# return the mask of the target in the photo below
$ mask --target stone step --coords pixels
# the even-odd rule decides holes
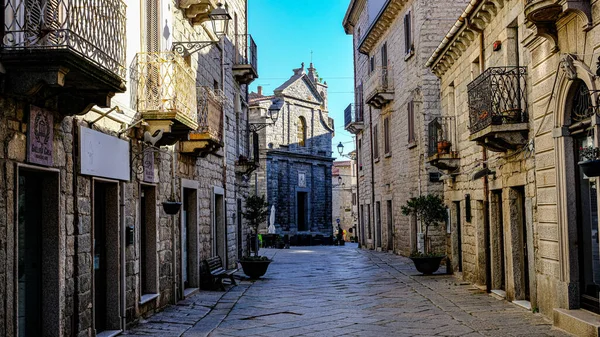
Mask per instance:
[[[563,309],[554,309],[553,318],[553,323],[555,327],[578,336],[585,336],[596,337],[600,336],[600,315],[598,315],[588,311],[580,309],[573,310]]]

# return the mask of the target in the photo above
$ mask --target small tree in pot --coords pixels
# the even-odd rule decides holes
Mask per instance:
[[[250,251],[248,250],[245,256],[242,257],[240,261],[242,265],[243,270],[246,275],[253,279],[258,278],[266,273],[268,266],[271,261],[267,257],[258,255],[259,246],[258,239],[258,228],[260,224],[265,222],[269,214],[268,205],[264,195],[262,196],[252,195],[246,199],[246,211],[242,213],[255,238],[254,256],[250,256]]]
[[[401,207],[403,215],[416,215],[418,221],[420,221],[425,225],[424,242],[424,252],[413,252],[410,257],[413,261],[417,270],[425,274],[431,274],[437,270],[441,261],[445,256],[436,252],[431,252],[431,248],[429,244],[429,227],[446,221],[447,217],[447,208],[440,197],[432,194],[422,196],[414,197],[408,200],[406,205]]]

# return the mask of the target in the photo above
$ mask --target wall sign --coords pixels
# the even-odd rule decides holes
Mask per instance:
[[[154,152],[150,150],[151,151],[146,151],[144,152],[143,163],[143,181],[147,182],[154,183],[154,163],[155,161]]]
[[[79,141],[81,174],[127,181],[130,181],[130,149],[129,142],[120,139],[91,129],[79,126]]]
[[[298,187],[305,188],[306,186],[306,180],[305,173],[298,173]]]
[[[27,162],[47,166],[53,166],[53,116],[50,111],[31,105],[30,110],[27,143]]]

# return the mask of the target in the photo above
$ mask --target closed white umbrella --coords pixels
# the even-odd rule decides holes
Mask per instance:
[[[274,204],[271,209],[269,220],[268,233],[270,234],[274,234],[276,233],[276,229],[274,225],[275,219],[275,209]]]

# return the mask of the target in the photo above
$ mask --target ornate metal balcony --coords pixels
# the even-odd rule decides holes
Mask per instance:
[[[125,16],[126,5],[120,0],[42,0],[38,1],[16,0],[4,0],[4,21],[2,41],[1,60],[7,72],[6,90],[18,96],[28,96],[31,101],[43,101],[51,97],[58,102],[58,111],[64,114],[77,114],[86,113],[88,108],[95,104],[107,106],[115,92],[125,92]]]
[[[211,11],[217,7],[217,2],[219,1],[213,0],[177,0],[178,7],[184,11],[185,17],[189,19],[192,24],[196,25],[200,24],[205,21],[209,20],[209,15]]]
[[[198,129],[189,133],[188,140],[181,142],[181,153],[192,153],[204,157],[210,153],[215,153],[223,147],[223,113],[225,98],[221,90],[213,90],[208,87],[196,87],[198,100],[197,107]]]
[[[493,67],[488,69],[467,85],[468,92],[470,128],[471,134],[470,139],[493,151],[503,152],[527,143],[528,121],[526,87],[526,78],[527,72],[526,67]]]
[[[345,120],[344,128],[351,133],[356,134],[361,131],[364,127],[363,119],[363,115],[360,106],[356,106],[353,104],[349,104],[347,108],[344,111],[344,122]]]
[[[428,124],[428,163],[442,170],[455,171],[459,166],[459,158],[456,149],[456,126],[454,117],[437,117]]]
[[[181,139],[187,139],[188,132],[198,130],[197,108],[195,82],[191,67],[176,52],[158,52],[154,53],[138,53],[130,66],[132,108],[140,113],[142,118],[149,124],[148,131],[152,132],[161,129],[166,133],[161,140],[163,144],[172,144]]]
[[[375,108],[380,109],[394,99],[394,84],[391,67],[378,67],[371,73],[367,83],[367,90],[366,103]]]
[[[247,34],[240,34],[236,36],[236,44],[242,47],[237,49],[241,51],[236,56],[235,64],[233,66],[233,76],[239,84],[249,84],[258,78],[257,65],[257,47],[251,35]]]

